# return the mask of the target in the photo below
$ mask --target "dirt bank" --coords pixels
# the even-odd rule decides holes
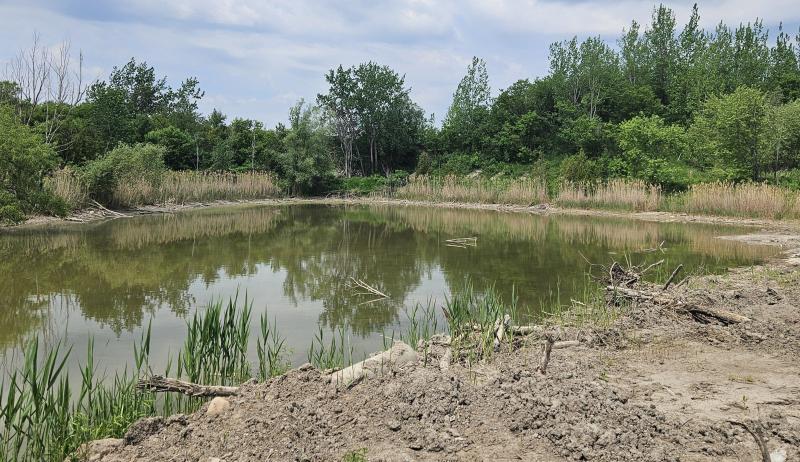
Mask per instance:
[[[726,324],[656,300],[635,301],[609,328],[560,328],[561,340],[579,340],[573,347],[554,349],[545,375],[536,370],[542,358],[542,336],[532,335],[504,343],[491,360],[470,364],[455,360],[446,368],[447,346],[420,347],[418,360],[395,369],[392,373],[336,390],[321,372],[307,365],[264,383],[248,383],[222,406],[204,407],[195,414],[143,420],[131,428],[124,440],[109,440],[95,445],[94,460],[109,462],[170,461],[342,460],[346,455],[361,454],[373,461],[512,460],[763,461],[756,439],[740,423],[762,438],[772,461],[800,460],[800,272],[792,250],[762,266],[732,270],[728,275],[693,278],[687,284],[664,291],[654,286],[636,286],[663,298],[680,299],[683,306],[700,306],[748,319]],[[797,239],[778,238],[784,245]]]

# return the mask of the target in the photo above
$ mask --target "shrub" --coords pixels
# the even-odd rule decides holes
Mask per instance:
[[[78,172],[69,166],[63,168],[55,171],[45,179],[45,190],[51,193],[62,200],[72,210],[77,209],[84,205],[87,198],[87,194],[86,187],[78,174]]]
[[[431,156],[424,150],[419,156],[415,172],[420,175],[425,175],[431,173],[433,166],[433,162]]]
[[[119,189],[145,190],[149,188],[155,188],[159,185],[166,170],[164,162],[165,148],[150,144],[139,144],[131,145],[121,144],[103,156],[87,164],[83,173],[83,179],[91,196],[101,202],[114,205],[137,205],[147,198],[149,194],[129,195],[116,194]]]

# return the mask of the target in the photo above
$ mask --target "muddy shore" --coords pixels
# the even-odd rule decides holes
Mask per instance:
[[[487,209],[521,213],[614,216],[655,221],[723,223],[754,226],[755,233],[728,238],[783,247],[782,253],[759,266],[731,269],[726,275],[694,277],[684,285],[667,289],[644,284],[639,288],[690,304],[744,316],[747,321],[730,323],[696,317],[670,303],[641,299],[630,304],[613,324],[605,328],[545,326],[573,346],[553,350],[545,375],[537,370],[542,358],[543,336],[533,334],[504,343],[491,359],[472,363],[455,359],[443,366],[448,347],[419,344],[417,360],[391,369],[386,374],[336,389],[326,374],[306,365],[263,383],[245,383],[236,394],[190,415],[145,419],[133,425],[123,439],[94,441],[82,455],[88,460],[111,462],[146,461],[219,461],[302,460],[366,460],[375,461],[504,460],[565,461],[571,460],[722,461],[764,461],[759,438],[772,462],[800,460],[800,246],[800,226],[794,222],[692,216],[666,213],[631,213],[473,204],[441,204],[373,199],[290,199],[141,208],[116,212],[127,216],[236,205],[308,203],[343,204],[383,204]],[[92,222],[122,216],[96,209],[74,216],[69,222]],[[22,226],[40,226],[66,221],[40,218]]]

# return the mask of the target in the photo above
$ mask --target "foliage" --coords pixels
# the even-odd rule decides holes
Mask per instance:
[[[115,192],[120,185],[141,184],[155,187],[160,183],[162,176],[165,171],[164,156],[166,151],[164,147],[151,144],[141,144],[129,145],[121,144],[103,156],[88,163],[83,172],[83,179],[91,197],[103,203],[118,205],[135,205],[135,201],[122,203]]]
[[[664,160],[671,159],[680,160],[684,155],[687,142],[685,132],[680,126],[672,125],[667,125],[661,117],[654,115],[649,117],[639,116],[630,119],[620,124],[617,139],[627,164],[628,171],[632,176],[641,178],[646,168],[648,160]]]
[[[62,215],[66,214],[66,205],[43,188],[44,177],[57,165],[57,157],[51,146],[45,143],[40,135],[29,127],[18,122],[9,108],[0,106],[0,221],[12,223],[22,221],[26,213],[35,212]]]

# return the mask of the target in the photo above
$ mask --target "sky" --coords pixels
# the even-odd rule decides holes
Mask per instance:
[[[485,59],[494,93],[520,79],[546,75],[548,45],[554,41],[598,35],[613,43],[632,19],[647,24],[654,4],[646,1],[568,0],[366,0],[332,1],[290,0],[0,0],[0,79],[10,58],[31,44],[33,33],[38,33],[45,44],[53,47],[66,40],[84,55],[84,76],[105,79],[114,66],[123,66],[132,56],[151,65],[175,87],[186,77],[196,76],[206,94],[199,106],[206,114],[216,107],[230,117],[256,118],[269,126],[287,119],[288,108],[301,97],[311,101],[326,88],[324,73],[341,64],[346,67],[371,60],[388,65],[405,76],[413,99],[441,122],[456,87],[473,55]],[[779,22],[794,36],[800,24],[800,0],[715,0],[699,2],[702,24],[711,29],[721,20],[732,26],[761,17],[774,38]],[[692,1],[665,2],[675,10],[680,28],[691,12]]]

